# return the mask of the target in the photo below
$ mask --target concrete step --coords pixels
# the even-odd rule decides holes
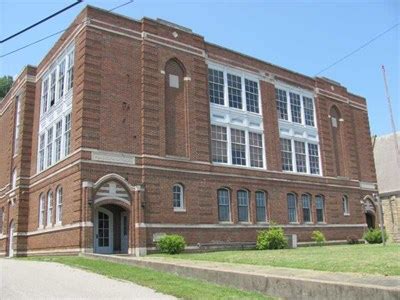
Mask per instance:
[[[353,273],[336,273],[307,270],[236,264],[185,260],[160,257],[148,257],[140,258],[125,256],[90,254],[83,254],[83,256],[148,268],[203,280],[218,284],[246,290],[260,292],[266,295],[289,299],[349,299],[377,300],[400,299],[400,276],[390,276],[368,275]]]

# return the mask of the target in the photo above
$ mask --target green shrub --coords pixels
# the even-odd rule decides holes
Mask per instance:
[[[326,240],[325,236],[324,235],[321,231],[313,231],[312,234],[311,239],[317,243],[317,245],[322,246],[325,244]]]
[[[288,243],[287,239],[284,234],[284,230],[280,227],[271,227],[270,229],[261,231],[258,234],[257,239],[257,243],[256,247],[258,250],[275,249],[283,249],[288,247]]]
[[[166,235],[162,237],[161,237],[157,243],[157,248],[163,253],[174,254],[178,254],[182,252],[185,248],[186,244],[184,239],[182,236],[178,235]]]
[[[364,239],[370,244],[377,244],[382,243],[382,234],[380,229],[371,229],[364,233],[363,238]],[[388,237],[385,231],[384,232],[385,239],[386,241]]]

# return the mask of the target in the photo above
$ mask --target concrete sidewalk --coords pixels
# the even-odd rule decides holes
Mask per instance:
[[[278,268],[273,267],[200,261],[193,261],[161,257],[149,257],[139,258],[126,256],[89,254],[84,256],[99,258],[110,261],[135,265],[178,274],[184,276],[200,279],[219,284],[252,291],[257,291],[268,295],[291,299],[375,299],[400,299],[400,276],[389,276],[369,275],[354,273],[335,273],[300,269]]]

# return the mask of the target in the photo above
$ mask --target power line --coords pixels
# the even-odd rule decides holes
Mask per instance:
[[[0,58],[2,58],[22,50],[38,43],[45,40],[50,38],[61,33],[65,32],[69,27],[66,28],[61,30],[57,32],[51,34],[40,39],[25,45],[19,48],[13,50],[0,56]],[[107,10],[107,12],[111,12],[117,9],[132,3],[135,0],[131,0],[122,4]],[[75,23],[75,27],[85,22],[87,22],[87,20],[85,20],[80,23],[76,24]]]
[[[77,0],[76,2],[66,7],[39,21],[31,25],[12,35],[2,40],[0,40],[0,44],[13,38],[17,36],[46,21],[69,9],[82,2],[84,0]]]
[[[356,53],[370,44],[379,38],[395,28],[399,25],[400,25],[400,22],[395,24],[379,34],[362,45],[348,54],[341,58],[336,61],[330,65],[318,72],[315,76],[316,76],[324,72],[334,66],[338,64],[346,59]]]

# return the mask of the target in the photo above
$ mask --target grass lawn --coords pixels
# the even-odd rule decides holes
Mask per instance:
[[[231,288],[209,283],[204,281],[181,277],[170,273],[155,271],[150,269],[142,268],[94,259],[82,258],[84,257],[69,256],[71,257],[36,257],[27,259],[61,263],[70,266],[75,267],[103,275],[111,278],[129,281],[144,286],[151,288],[159,292],[177,297],[183,299],[274,299],[265,296],[259,293],[242,291],[242,290]]]
[[[182,254],[171,256],[167,256],[176,259],[183,259],[196,260],[259,265],[305,269],[338,272],[346,272],[365,273],[387,275],[400,275],[400,245],[391,244],[384,247],[381,245],[372,245],[361,244],[357,245],[343,245],[316,247],[301,247],[296,249],[274,250],[267,250],[259,251],[255,250],[239,251],[226,251],[202,253]]]

